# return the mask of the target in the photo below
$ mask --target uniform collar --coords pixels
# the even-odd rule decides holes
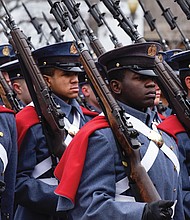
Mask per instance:
[[[54,94],[53,93],[53,97],[56,103],[60,105],[61,109],[65,114],[65,115],[68,119],[71,113],[72,109],[75,109],[80,115],[84,120],[84,117],[81,109],[79,104],[78,103],[75,99],[71,99],[70,98],[69,103],[64,102],[63,100]]]
[[[147,108],[146,112],[143,112],[133,108],[121,102],[118,102],[119,104],[126,112],[127,113],[137,118],[147,125],[150,126],[152,122],[153,121],[158,117],[157,114],[157,112],[153,110],[153,111],[149,108]]]

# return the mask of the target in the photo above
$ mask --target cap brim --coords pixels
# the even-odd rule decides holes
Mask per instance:
[[[157,76],[153,70],[137,70],[131,69],[131,71],[132,71],[139,74],[152,77],[157,77],[158,75]]]
[[[57,68],[64,70],[62,71],[73,72],[84,72],[84,70],[83,70],[79,67],[72,67],[64,68],[66,67],[61,68],[63,67],[59,67]]]

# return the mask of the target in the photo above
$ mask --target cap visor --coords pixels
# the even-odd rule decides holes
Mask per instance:
[[[79,67],[67,67],[69,68],[64,67],[60,67],[56,66],[56,68],[58,68],[64,71],[69,72],[84,72],[84,70],[83,70]]]
[[[133,71],[139,74],[152,77],[157,77],[157,76],[153,70],[138,70],[130,69]]]

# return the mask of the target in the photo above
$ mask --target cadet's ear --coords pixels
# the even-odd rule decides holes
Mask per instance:
[[[86,85],[83,85],[81,89],[83,94],[84,94],[85,97],[89,97],[90,96],[89,87],[89,86],[85,84]]]
[[[190,90],[190,76],[187,76],[185,79],[185,83],[188,89]]]
[[[117,80],[111,80],[110,85],[110,89],[116,94],[121,94],[121,82]]]
[[[12,82],[12,86],[16,92],[16,93],[20,95],[22,93],[22,89],[20,83],[14,82],[13,84]]]
[[[48,86],[50,86],[51,78],[51,77],[47,75],[43,75],[43,77],[46,82]]]

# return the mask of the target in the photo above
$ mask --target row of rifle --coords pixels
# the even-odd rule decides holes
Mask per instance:
[[[163,16],[170,27],[171,29],[172,30],[176,28],[177,28],[180,34],[184,45],[187,50],[190,49],[190,43],[188,39],[183,32],[178,24],[177,20],[177,16],[174,16],[170,8],[164,8],[160,0],[156,0],[156,1],[160,8],[162,12],[162,16]],[[162,44],[164,49],[167,50],[169,49],[168,45],[166,44],[166,40],[164,39],[163,38],[160,33],[157,26],[156,25],[156,19],[154,18],[153,17],[150,11],[145,9],[144,5],[141,0],[138,0],[138,1],[141,6],[144,13],[144,17],[146,20],[149,26],[151,31],[157,30],[156,31],[160,39],[161,44]],[[190,19],[190,4],[189,0],[181,0],[183,1],[178,0],[177,2],[181,7],[183,9],[187,12],[186,13],[188,12],[188,14],[186,14],[188,19]]]
[[[51,13],[54,16],[62,31],[63,32],[69,28],[75,40],[83,42],[90,52],[91,55],[96,58],[106,51],[97,37],[94,33],[92,29],[85,20],[82,15],[80,9],[80,3],[77,3],[73,0],[69,1],[65,0],[58,2],[53,3],[52,1],[48,0],[51,7]],[[182,89],[171,68],[165,63],[163,69],[163,66],[159,64],[158,67],[160,74],[160,86],[168,99],[170,104],[175,110],[175,112],[178,112],[179,107],[177,108],[175,104],[178,100],[173,103],[177,96],[181,103],[182,101],[181,96],[185,97],[186,93]],[[127,33],[133,42],[144,42],[145,40],[139,33],[136,25],[134,25],[130,18],[126,17],[120,7],[120,1],[110,0],[109,1],[101,0],[108,10],[118,22],[120,27]],[[110,32],[110,38],[114,44],[115,48],[123,46],[121,45],[123,44],[119,42],[116,36],[107,23],[105,17],[105,13],[101,13],[99,9],[97,4],[91,4],[89,0],[85,0],[85,2],[89,8],[88,12],[92,15],[98,26],[105,25]],[[142,0],[138,0],[144,12],[144,16],[149,25],[151,30],[156,30],[161,40],[162,45],[164,50],[168,50],[168,46],[165,41],[161,36],[155,23],[156,19],[154,20],[149,10],[145,10]],[[166,20],[173,30],[176,26],[179,30],[176,20],[178,18],[173,16],[171,10],[168,8],[165,9],[159,0],[156,0],[161,9]],[[25,5],[23,5],[27,13],[30,18],[31,22],[39,34],[45,35],[42,29],[42,25],[38,22],[36,17],[33,17]],[[45,13],[43,13],[43,17],[47,22],[57,42],[61,41],[61,34],[57,32],[58,28],[53,28],[48,19]],[[189,49],[189,43],[188,39],[184,36],[181,30],[180,30],[186,49]],[[168,80],[176,83],[171,83],[172,88],[168,88],[167,85],[164,89],[162,84],[167,84]],[[1,21],[6,35],[9,39],[8,31],[3,22]],[[186,108],[188,108],[188,104],[184,101],[181,105]],[[181,119],[185,124],[186,117]],[[182,0],[177,2],[182,5]],[[83,27],[81,27],[81,23],[83,23]],[[169,95],[167,91],[171,91]],[[30,47],[34,48],[31,44]],[[11,94],[8,91],[7,94]]]
[[[29,18],[30,23],[31,22],[37,33],[40,37],[39,42],[44,38],[47,45],[51,44],[49,40],[52,36],[56,42],[60,42],[64,40],[64,35],[60,33],[59,28],[53,26],[44,12],[42,12],[43,18],[47,24],[50,29],[50,37],[46,36],[42,27],[42,23],[39,22],[38,18],[32,15],[24,3],[22,4]],[[84,0],[89,9],[88,11],[96,22],[98,27],[104,25],[107,29],[109,33],[110,38],[115,47],[119,47],[122,46],[122,43],[118,41],[118,39],[114,32],[108,24],[105,17],[106,13],[102,13],[96,3],[91,4],[89,0]],[[172,30],[177,28],[181,36],[184,45],[186,49],[190,49],[190,44],[188,39],[183,32],[178,24],[177,20],[177,16],[174,16],[170,8],[164,8],[160,0],[156,0],[166,21]],[[138,0],[139,3],[144,13],[144,17],[147,22],[149,26],[151,31],[156,31],[160,39],[160,43],[162,44],[164,50],[168,50],[169,48],[165,40],[161,34],[156,24],[156,20],[151,14],[150,10],[146,10],[142,1],[143,0]],[[179,5],[188,18],[186,19],[190,19],[190,0],[175,0]],[[70,4],[75,8],[68,8],[74,21],[77,17],[79,4],[74,4],[72,0]],[[87,27],[85,22],[85,28],[82,32],[88,31],[89,29],[88,24]],[[113,1],[114,4],[118,4],[120,1]],[[128,33],[131,38],[133,36],[130,33],[130,28]],[[1,23],[3,27],[4,32],[5,31],[4,24]],[[109,2],[105,4],[109,7]],[[63,1],[65,5],[68,2]],[[76,31],[77,29],[77,25],[75,25]],[[122,27],[126,29],[128,27]],[[116,16],[118,15],[113,15]]]
[[[80,4],[73,0],[69,1],[65,0],[55,2],[47,0],[50,6],[50,12],[55,18],[60,27],[63,32],[68,29],[72,35],[76,46],[80,55],[81,62],[101,105],[104,115],[106,116],[110,126],[122,147],[122,151],[130,157],[136,159],[131,161],[139,161],[139,143],[137,139],[138,133],[125,115],[123,110],[118,104],[111,94],[103,77],[102,72],[97,65],[95,57],[98,57],[106,51],[101,43],[81,14],[80,8]],[[60,157],[64,151],[65,145],[63,141],[65,136],[64,127],[64,112],[61,112],[59,107],[53,100],[51,92],[45,83],[39,69],[32,56],[30,43],[25,35],[17,26],[3,0],[0,1],[6,12],[5,23],[10,31],[9,36],[9,40],[17,54],[20,64],[37,112],[45,130],[45,134],[50,138],[47,140],[53,155]],[[189,133],[190,127],[190,104],[186,98],[186,93],[179,83],[174,72],[168,64],[157,57],[155,59],[155,71],[158,76],[159,85],[167,100],[181,122]],[[113,16],[118,22],[119,26],[124,30],[134,43],[141,43],[145,42],[144,37],[139,34],[137,27],[124,13],[120,7],[120,2],[113,0],[101,0]],[[137,183],[137,188],[139,191],[141,201],[150,202],[160,199],[156,190],[145,170],[141,170],[141,174],[144,178],[140,181],[135,179],[138,175],[136,173],[135,164],[131,164],[133,173],[130,175],[133,181]],[[115,47],[119,47],[117,40],[114,35]],[[83,22],[85,29],[79,25]],[[92,9],[88,1],[89,8]]]

